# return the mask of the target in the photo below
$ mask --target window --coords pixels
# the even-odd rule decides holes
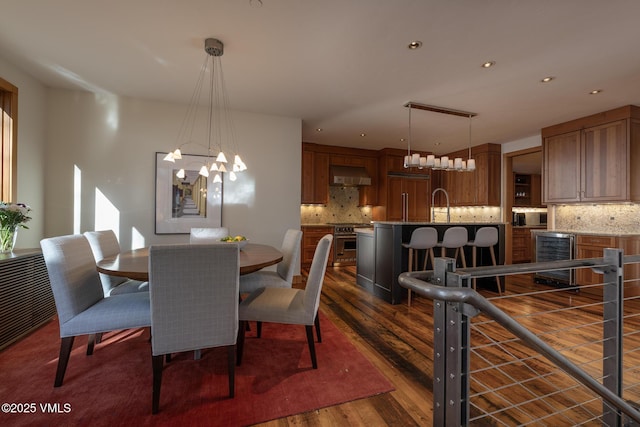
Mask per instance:
[[[0,191],[0,200],[7,201],[12,201],[16,194],[16,188],[17,184],[16,180],[17,150],[17,108],[18,88],[0,77],[0,139],[1,147],[0,176],[1,180]]]

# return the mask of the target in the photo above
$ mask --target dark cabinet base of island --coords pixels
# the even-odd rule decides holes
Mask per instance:
[[[450,227],[459,226],[465,227],[468,231],[470,240],[474,239],[476,231],[480,228],[490,226],[498,229],[499,241],[494,248],[498,264],[504,264],[505,225],[501,223],[475,223],[471,224],[463,223],[415,223],[381,222],[374,224],[373,231],[357,233],[357,243],[356,282],[371,293],[392,304],[399,304],[406,298],[407,290],[399,285],[397,278],[403,272],[408,271],[408,250],[402,246],[402,242],[409,242],[412,231],[419,227],[434,227],[438,232],[439,240],[442,240],[445,230]],[[477,262],[479,266],[492,264],[489,248],[478,248]],[[477,287],[491,289],[498,292],[495,277],[477,279]],[[472,267],[472,250],[471,246],[465,246],[464,250],[467,263],[467,267]],[[440,248],[435,248],[435,255],[440,257]],[[499,285],[504,289],[504,282]],[[457,268],[461,268],[459,260]],[[453,252],[446,256],[453,256]]]

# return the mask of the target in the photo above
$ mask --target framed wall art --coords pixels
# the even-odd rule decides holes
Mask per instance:
[[[163,160],[167,153],[156,152],[156,174],[155,189],[156,193],[155,214],[155,234],[189,234],[192,227],[220,227],[222,222],[223,183],[213,183],[212,177],[205,177],[199,174],[200,169],[207,164],[209,157],[197,155],[182,154],[182,159],[171,162]]]

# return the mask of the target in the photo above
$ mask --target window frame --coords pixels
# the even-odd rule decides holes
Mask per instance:
[[[0,176],[1,180],[0,191],[0,200],[12,202],[17,193],[17,139],[18,127],[17,123],[18,109],[18,88],[7,81],[0,77],[0,151],[1,155],[0,164]]]

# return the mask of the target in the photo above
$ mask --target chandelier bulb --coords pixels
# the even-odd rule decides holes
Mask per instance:
[[[216,158],[216,161],[222,163],[227,163],[227,160],[225,154],[221,151],[220,151]]]
[[[180,169],[176,174],[176,178],[177,177],[181,179],[185,178],[185,171],[184,169]]]
[[[178,147],[173,153],[173,158],[176,159],[182,159],[181,151]]]
[[[223,165],[225,164],[221,164],[218,169],[219,172],[227,172],[227,170],[225,166]]]
[[[229,177],[231,181],[236,181],[237,177],[235,173],[235,172],[231,171],[233,172],[230,172]]]
[[[222,180],[219,173],[217,173],[214,178],[213,181],[215,183],[221,183],[222,181]]]
[[[164,161],[168,161],[174,163],[175,163],[175,160],[172,152],[169,152],[163,159]]]
[[[209,176],[209,172],[207,166],[205,165],[203,165],[200,170],[199,173],[201,176],[207,177]]]

